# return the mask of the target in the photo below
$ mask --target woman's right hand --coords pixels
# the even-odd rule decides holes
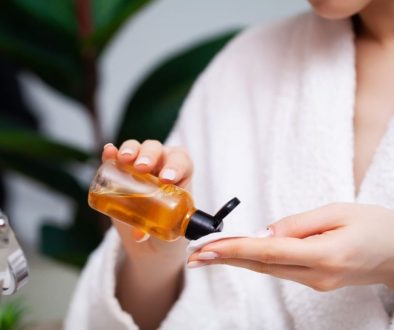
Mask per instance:
[[[125,258],[119,266],[117,273],[116,288],[116,296],[123,310],[131,314],[135,322],[140,328],[151,329],[157,328],[170,310],[182,290],[182,276],[186,258],[186,250],[187,240],[182,238],[172,242],[166,242],[153,237],[138,243],[145,234],[127,224],[115,219],[111,219],[119,234],[128,258]],[[128,140],[122,144],[119,150],[112,144],[106,144],[102,156],[103,161],[113,159],[122,164],[132,164],[136,171],[143,173],[150,173],[159,177],[162,182],[175,184],[187,189],[190,183],[192,174],[192,162],[184,149],[177,147],[165,147],[159,141],[147,140],[140,144],[137,140]]]
[[[185,150],[180,147],[171,147],[163,146],[159,141],[153,140],[147,140],[140,144],[137,140],[128,140],[123,143],[119,149],[112,144],[105,145],[102,155],[102,161],[114,159],[121,164],[132,164],[135,170],[141,173],[150,173],[159,177],[162,182],[167,183],[172,183],[186,189],[189,187],[193,170],[193,166],[190,158]],[[131,262],[142,255],[147,263],[151,259],[156,260],[160,258],[160,260],[170,258],[173,262],[176,260],[183,261],[187,240],[182,238],[174,242],[167,242],[151,237],[144,241],[145,234],[137,229],[116,219],[112,219],[113,223],[118,231]]]

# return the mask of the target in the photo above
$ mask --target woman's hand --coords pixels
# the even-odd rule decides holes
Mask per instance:
[[[167,147],[162,145],[159,141],[151,140],[147,140],[140,144],[137,140],[126,140],[118,150],[113,144],[107,144],[104,148],[102,155],[102,160],[116,159],[119,164],[133,164],[134,169],[142,173],[150,173],[159,177],[162,182],[175,184],[187,189],[190,182],[192,174],[192,163],[188,155],[185,150],[179,147]],[[113,218],[112,220],[120,235],[128,255],[133,259],[138,256],[144,255],[145,259],[149,257],[162,260],[166,258],[175,258],[183,262],[184,252],[187,241],[182,239],[172,243],[162,241],[153,237],[147,240],[145,234],[137,229]],[[179,257],[174,256],[179,254]]]
[[[320,291],[327,291],[350,285],[358,285],[382,283],[394,289],[394,211],[379,206],[341,203],[332,204],[307,212],[284,218],[270,226],[271,238],[247,238],[227,239],[211,243],[194,253],[189,259],[189,265],[193,267],[216,264],[225,264],[244,268],[301,283]]]
[[[123,260],[118,270],[116,290],[116,296],[123,310],[131,314],[137,325],[142,329],[157,329],[182,290],[182,273],[185,257],[186,239],[180,239],[174,242],[166,242],[152,237],[144,241],[144,233],[116,219],[112,220],[120,236],[128,257]],[[119,164],[132,164],[136,170],[142,173],[151,173],[159,177],[163,182],[176,184],[186,189],[189,184],[192,174],[192,163],[188,155],[183,149],[166,147],[157,141],[147,140],[141,144],[135,140],[128,140],[122,144],[119,150],[111,144],[105,145],[102,157],[103,161],[110,159],[116,159]]]

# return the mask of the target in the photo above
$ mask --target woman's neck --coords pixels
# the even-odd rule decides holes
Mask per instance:
[[[358,37],[371,39],[385,46],[394,46],[394,1],[390,0],[374,0],[358,14],[360,19],[358,30]]]

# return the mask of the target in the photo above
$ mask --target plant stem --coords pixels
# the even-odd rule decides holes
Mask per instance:
[[[85,77],[84,103],[91,117],[95,141],[96,150],[99,151],[103,143],[103,135],[100,123],[96,100],[97,78],[97,53],[92,44],[88,41],[94,30],[92,16],[91,0],[75,0],[77,19],[78,26],[81,43],[81,55],[83,68]]]
[[[84,94],[83,97],[85,106],[91,117],[93,130],[95,141],[95,148],[97,153],[101,150],[103,143],[103,135],[100,123],[96,100],[97,80],[97,52],[93,45],[89,40],[89,39],[94,31],[92,16],[91,0],[75,0],[77,18],[79,33],[81,44],[81,54],[82,62],[85,78]],[[110,221],[103,215],[100,214],[96,216],[102,221],[97,221],[97,226],[103,235],[110,226]]]

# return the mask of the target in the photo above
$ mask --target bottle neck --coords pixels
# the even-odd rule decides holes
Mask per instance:
[[[219,223],[216,218],[200,210],[196,210],[190,217],[185,233],[185,237],[190,240],[195,240],[212,233],[219,232],[223,229],[223,222],[219,221]]]

